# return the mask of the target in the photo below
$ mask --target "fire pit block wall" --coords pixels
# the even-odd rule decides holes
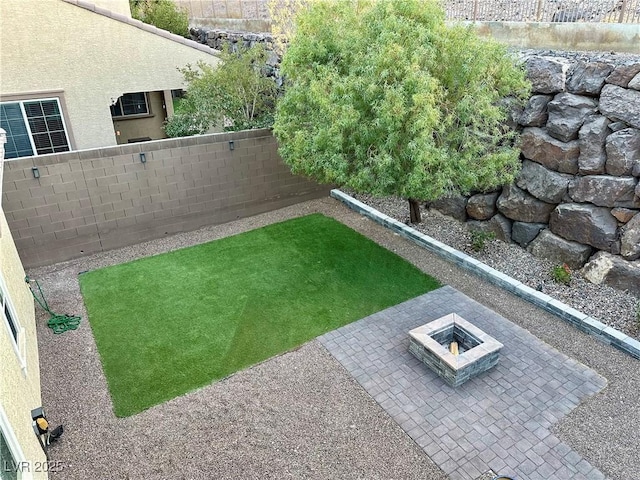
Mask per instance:
[[[458,315],[452,313],[427,324],[409,331],[410,339],[409,351],[451,386],[456,387],[496,365],[499,358],[499,353],[503,345],[492,337]],[[457,356],[449,351],[449,346],[452,341],[458,342],[461,353]]]

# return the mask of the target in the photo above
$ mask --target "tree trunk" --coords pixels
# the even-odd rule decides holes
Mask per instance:
[[[410,210],[410,223],[420,223],[421,221],[421,217],[419,201],[415,199],[411,198],[408,199]]]

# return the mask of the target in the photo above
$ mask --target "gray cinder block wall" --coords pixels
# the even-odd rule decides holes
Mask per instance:
[[[299,177],[293,176],[278,155],[276,141],[269,130],[252,130],[149,142],[12,160],[5,163],[3,198],[3,208],[25,267],[45,265],[67,260],[213,224],[218,224],[327,195],[329,189]],[[37,167],[38,178],[34,178],[33,167]],[[145,155],[146,163],[142,163],[140,153]]]

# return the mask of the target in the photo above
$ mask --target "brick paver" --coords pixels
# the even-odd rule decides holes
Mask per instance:
[[[474,479],[489,468],[500,473],[530,480],[554,478],[571,479],[603,479],[604,475],[551,433],[550,427],[576,407],[581,401],[603,389],[607,381],[595,372],[544,343],[523,329],[449,286],[437,290],[382,311],[322,336],[319,340],[365,389],[453,480]],[[456,313],[504,344],[497,367],[453,389],[408,352],[408,331],[450,313]]]

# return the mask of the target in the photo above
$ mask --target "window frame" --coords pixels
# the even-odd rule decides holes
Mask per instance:
[[[26,375],[27,366],[26,357],[26,333],[24,327],[22,326],[12,302],[2,273],[0,271],[0,318],[5,326],[6,331],[8,335],[23,374]],[[5,315],[5,309],[9,311],[11,320]],[[16,335],[12,334],[15,329]]]
[[[12,456],[18,466],[27,467],[25,468],[17,468],[17,476],[18,480],[32,480],[33,476],[31,472],[30,464],[27,461],[23,451],[10,423],[3,407],[2,403],[0,403],[0,433],[5,440]]]
[[[151,103],[149,97],[149,92],[130,92],[122,94],[114,103],[111,107],[116,106],[114,105],[119,104],[122,115],[111,115],[111,119],[119,121],[131,119],[143,118],[154,117],[153,113],[151,109]],[[146,108],[146,113],[125,114],[122,102],[123,97],[126,95],[131,95],[133,94],[143,94],[144,96]]]
[[[38,96],[36,94],[18,98],[11,98],[15,96],[0,96],[0,104],[6,104],[15,103],[19,104],[22,116],[29,138],[30,145],[32,150],[32,155],[10,158],[5,158],[6,161],[16,160],[21,158],[25,158],[39,156],[65,153],[73,151],[72,137],[69,129],[62,98],[58,96]],[[68,150],[60,152],[53,152],[41,154],[38,153],[29,121],[25,108],[24,103],[41,102],[47,101],[55,101],[59,110]],[[6,144],[5,146],[5,157],[6,155]]]

